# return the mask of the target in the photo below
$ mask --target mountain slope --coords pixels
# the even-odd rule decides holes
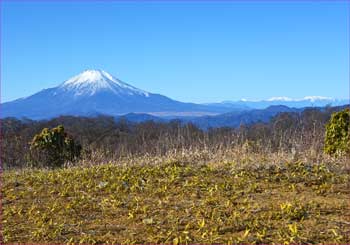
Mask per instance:
[[[43,90],[31,96],[2,104],[1,117],[25,117],[33,119],[39,119],[50,118],[61,115],[91,116],[103,114],[114,116],[130,113],[150,113],[154,115],[177,113],[215,114],[229,111],[231,108],[209,106],[190,103],[185,103],[173,100],[167,97],[157,94],[150,93],[134,87],[117,79],[103,70],[87,70],[68,80],[56,87]]]

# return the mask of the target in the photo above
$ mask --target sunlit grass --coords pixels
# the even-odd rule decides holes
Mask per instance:
[[[154,166],[140,165],[127,166],[107,165],[51,170],[37,170],[11,171],[3,173],[2,200],[2,212],[3,234],[6,243],[25,242],[42,243],[217,243],[350,243],[349,235],[350,230],[349,183],[349,174],[339,166],[323,164],[316,165],[299,162],[280,164],[237,165],[233,163],[197,164],[168,161]]]

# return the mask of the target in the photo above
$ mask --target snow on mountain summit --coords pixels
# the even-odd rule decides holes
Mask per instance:
[[[318,96],[307,96],[302,99],[304,100],[308,100],[312,102],[314,102],[318,100],[323,100],[334,101],[335,99],[330,97]]]
[[[281,97],[273,97],[266,100],[268,101],[292,101],[294,100],[288,97],[283,96]]]
[[[58,88],[62,90],[74,93],[75,96],[88,95],[93,95],[99,92],[106,91],[111,92],[118,95],[142,95],[148,97],[149,93],[134,87],[126,83],[119,80],[108,73],[102,70],[86,70],[81,73],[69,79],[59,86]]]
[[[305,96],[304,98],[298,99],[294,99],[287,97],[273,97],[266,100],[269,101],[281,101],[290,102],[307,101],[314,102],[319,100],[320,101],[326,101],[324,100],[330,101],[334,101],[334,99],[330,97],[318,96]]]

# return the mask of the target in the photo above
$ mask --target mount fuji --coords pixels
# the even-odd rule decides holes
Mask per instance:
[[[62,115],[85,116],[108,115],[117,116],[129,113],[146,113],[158,116],[170,116],[175,115],[182,116],[195,115],[199,116],[204,115],[213,115],[233,110],[229,108],[180,102],[159,94],[150,93],[123,82],[102,70],[85,70],[84,72],[67,80],[56,87],[45,89],[28,97],[19,99],[2,104],[1,113],[1,117],[11,117],[37,119],[46,119]]]

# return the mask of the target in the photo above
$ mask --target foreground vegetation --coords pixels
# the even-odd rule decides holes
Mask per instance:
[[[3,178],[1,191],[2,201],[2,234],[5,243],[164,243],[168,244],[209,243],[350,243],[350,208],[349,204],[350,186],[350,146],[349,141],[350,113],[349,109],[330,114],[340,108],[308,109],[300,113],[281,113],[266,123],[242,125],[238,128],[223,128],[203,130],[190,123],[185,124],[178,121],[163,123],[147,122],[135,124],[106,117],[91,118],[63,117],[46,121],[21,121],[9,118],[1,121]]]
[[[349,141],[344,130],[340,130],[331,123],[326,146],[324,142],[325,138],[326,125],[331,118],[332,113],[343,110],[345,107],[327,107],[325,108],[312,108],[306,109],[299,113],[295,112],[287,112],[278,114],[268,122],[260,122],[252,124],[245,124],[243,119],[241,126],[237,128],[213,128],[204,130],[190,123],[186,123],[175,120],[168,122],[154,122],[150,121],[138,123],[134,123],[123,120],[117,121],[112,117],[106,117],[102,116],[94,118],[63,116],[46,121],[19,120],[14,118],[0,119],[1,151],[0,157],[3,169],[59,166],[68,159],[73,160],[74,156],[80,156],[80,161],[97,163],[114,162],[122,158],[148,155],[157,157],[188,150],[201,152],[206,151],[213,152],[248,148],[252,152],[267,156],[279,154],[293,154],[297,160],[307,158],[313,162],[321,162],[320,158],[326,147],[328,154],[338,154],[335,148],[344,148]],[[63,144],[60,139],[68,138],[58,132],[53,132],[58,125],[63,125],[69,139],[74,139],[74,144]],[[80,144],[82,148],[80,154],[67,154],[66,149],[76,148]],[[340,120],[341,128],[347,128],[348,120]],[[54,142],[59,143],[59,147],[51,146],[44,142]],[[344,114],[333,119],[345,119],[349,117]],[[60,155],[57,149],[63,149]],[[50,133],[53,137],[47,137]]]
[[[310,164],[302,161],[274,164],[259,164],[226,162],[218,163],[196,164],[183,161],[169,161],[154,165],[127,164],[123,165],[111,164],[88,167],[79,167],[51,170],[12,170],[3,173],[2,198],[2,219],[4,242],[9,243],[25,242],[41,243],[230,243],[350,243],[349,235],[350,230],[349,183],[349,171],[344,164]]]

